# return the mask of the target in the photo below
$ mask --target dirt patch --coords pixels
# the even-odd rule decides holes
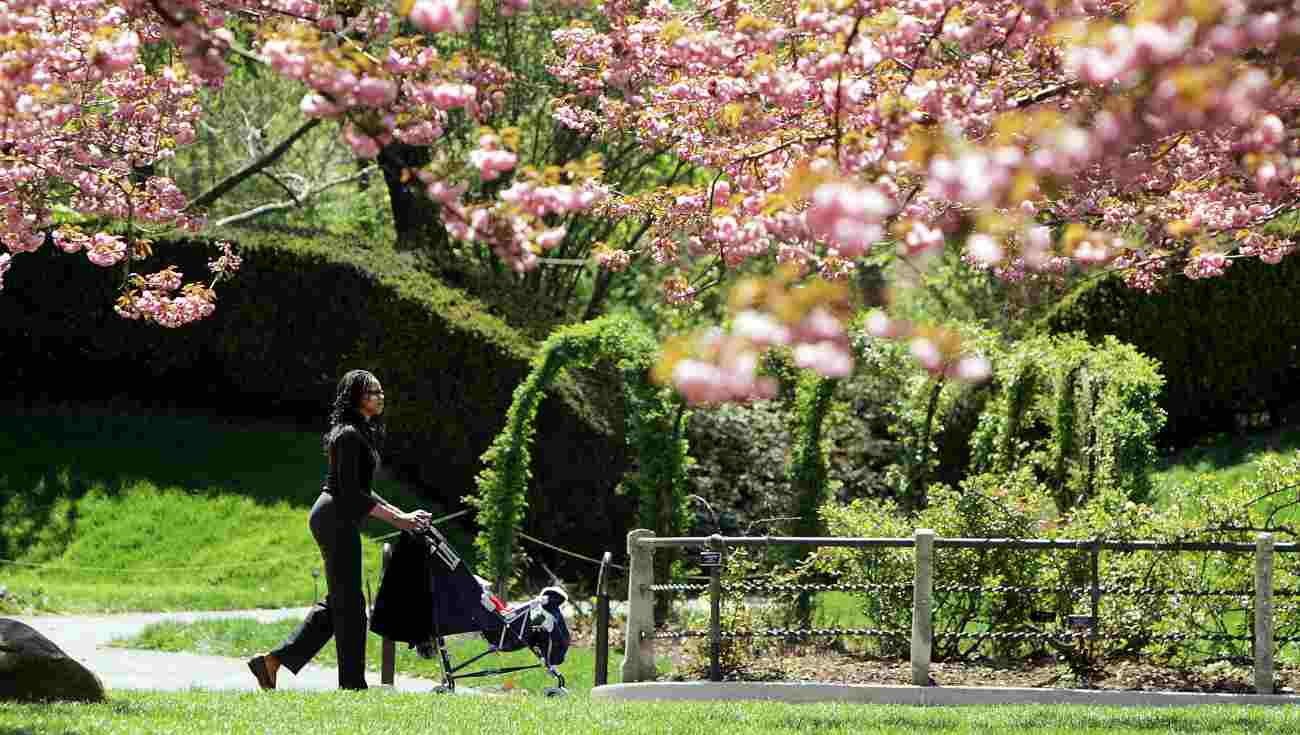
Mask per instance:
[[[1036,660],[1018,661],[934,662],[930,668],[931,682],[938,686],[1053,688],[1090,688],[1107,690],[1254,693],[1253,669],[1249,663],[1222,661],[1196,665],[1181,665],[1135,660],[1104,661],[1087,681],[1079,679],[1064,662],[1046,657]],[[802,648],[750,662],[742,671],[728,673],[723,678],[730,681],[808,681],[845,684],[908,685],[912,684],[910,661],[877,658],[832,650]],[[686,646],[670,646],[667,653],[673,661],[672,680],[695,681],[707,678],[707,660]],[[1283,668],[1275,671],[1274,693],[1292,693],[1300,683],[1300,668]]]

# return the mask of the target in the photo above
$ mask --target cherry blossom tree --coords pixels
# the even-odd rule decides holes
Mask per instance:
[[[1051,278],[1081,268],[1115,268],[1136,288],[1155,289],[1171,273],[1213,278],[1243,256],[1278,262],[1293,246],[1262,227],[1296,207],[1296,6],[1274,0],[753,0],[604,2],[598,23],[585,16],[555,34],[550,73],[569,89],[550,105],[554,119],[586,136],[633,136],[648,150],[665,150],[710,175],[707,184],[622,193],[605,183],[599,158],[544,171],[519,166],[519,130],[491,124],[520,81],[471,42],[443,52],[433,39],[476,37],[486,11],[501,19],[532,11],[525,0],[400,0],[393,5],[352,0],[12,0],[0,3],[0,194],[7,208],[0,279],[14,255],[52,244],[108,267],[126,263],[121,314],[174,326],[212,312],[212,287],[238,263],[229,249],[213,261],[214,281],[185,284],[175,271],[131,275],[131,261],[147,254],[148,240],[132,235],[135,223],[203,226],[170,180],[140,173],[193,138],[198,86],[220,84],[232,54],[304,84],[303,113],[340,122],[341,135],[359,159],[376,158],[395,145],[428,146],[428,159],[400,167],[400,184],[421,192],[452,237],[485,244],[513,269],[527,271],[565,236],[557,218],[575,211],[642,219],[650,228],[639,253],[603,248],[595,255],[607,269],[622,268],[643,253],[680,271],[664,283],[664,298],[682,303],[715,286],[730,285],[731,325],[670,342],[658,373],[696,403],[769,395],[774,386],[757,375],[758,352],[771,345],[790,345],[799,364],[833,376],[852,370],[846,322],[854,308],[845,280],[864,255],[886,249],[920,273],[942,248],[959,248],[970,265],[1009,280]],[[908,339],[919,362],[935,373],[967,381],[986,377],[989,365],[941,325],[912,325],[879,311],[866,320],[866,330],[881,338]],[[128,223],[125,237],[51,226],[58,206]],[[438,145],[453,120],[482,126],[469,152]],[[489,201],[466,199],[470,182],[498,182]],[[771,277],[739,277],[750,263],[780,263]],[[174,48],[171,59],[144,63],[142,48]]]
[[[650,243],[657,260],[683,266],[663,287],[669,300],[688,300],[754,257],[774,258],[795,272],[748,284],[732,295],[733,325],[672,344],[660,373],[698,402],[769,395],[774,385],[755,376],[756,352],[770,344],[792,344],[797,363],[833,376],[851,369],[843,323],[845,292],[811,285],[841,281],[864,253],[884,247],[920,272],[943,247],[959,247],[969,264],[1009,280],[1047,279],[1078,268],[1115,268],[1136,288],[1153,289],[1171,272],[1199,279],[1222,274],[1234,258],[1255,257],[1274,263],[1293,249],[1288,241],[1264,233],[1262,226],[1295,208],[1296,45],[1300,22],[1288,3],[1221,0],[1066,1],[940,0],[757,2],[722,0],[683,8],[659,1],[608,4],[609,28],[576,25],[555,36],[563,57],[552,69],[576,90],[555,112],[568,125],[591,131],[632,130],[644,141],[671,145],[676,154],[716,174],[707,186],[617,198],[608,205],[656,212]],[[914,356],[931,372],[965,380],[983,379],[989,367],[949,329],[908,324],[877,311],[865,323],[873,336],[910,339]]]

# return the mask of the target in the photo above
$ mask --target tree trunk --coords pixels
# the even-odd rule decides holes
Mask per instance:
[[[402,170],[419,168],[431,160],[428,146],[415,146],[399,143],[393,143],[382,150],[378,159],[388,189],[396,235],[396,246],[399,251],[427,249],[436,259],[446,247],[448,236],[438,217],[437,206],[423,193],[419,179],[412,174],[403,183]]]

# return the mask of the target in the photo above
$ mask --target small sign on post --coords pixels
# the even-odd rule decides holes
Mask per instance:
[[[704,567],[722,567],[722,552],[718,551],[701,551],[699,558],[699,566]]]
[[[1092,615],[1067,615],[1067,623],[1073,632],[1081,634],[1086,631],[1090,631],[1094,623],[1095,619]]]

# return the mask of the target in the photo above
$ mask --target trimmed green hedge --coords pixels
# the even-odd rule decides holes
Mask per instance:
[[[1175,274],[1161,293],[1147,294],[1126,287],[1118,277],[1110,277],[1077,290],[1046,317],[1040,327],[1051,333],[1083,332],[1094,342],[1109,334],[1159,361],[1167,383],[1160,403],[1169,415],[1165,436],[1173,443],[1184,444],[1211,432],[1233,429],[1237,416],[1284,408],[1300,388],[1300,257],[1292,256],[1273,266],[1253,259],[1237,260],[1223,277],[1195,281]]]
[[[218,289],[218,310],[212,318],[174,331],[127,321],[111,313],[117,273],[90,266],[81,255],[67,255],[50,249],[16,258],[0,297],[0,320],[5,378],[11,393],[29,397],[40,392],[63,401],[125,394],[244,415],[296,415],[323,428],[338,376],[352,367],[374,371],[388,392],[389,463],[433,499],[452,508],[473,488],[481,456],[504,423],[514,389],[526,377],[536,346],[463,294],[412,268],[402,254],[338,240],[249,233],[238,238],[244,265],[238,277]],[[620,426],[603,425],[598,382],[578,375],[558,381],[541,406],[526,531],[589,552],[620,548],[636,501],[612,493],[627,467]],[[158,261],[177,264],[185,274],[202,275],[213,249],[201,240],[158,243]]]

